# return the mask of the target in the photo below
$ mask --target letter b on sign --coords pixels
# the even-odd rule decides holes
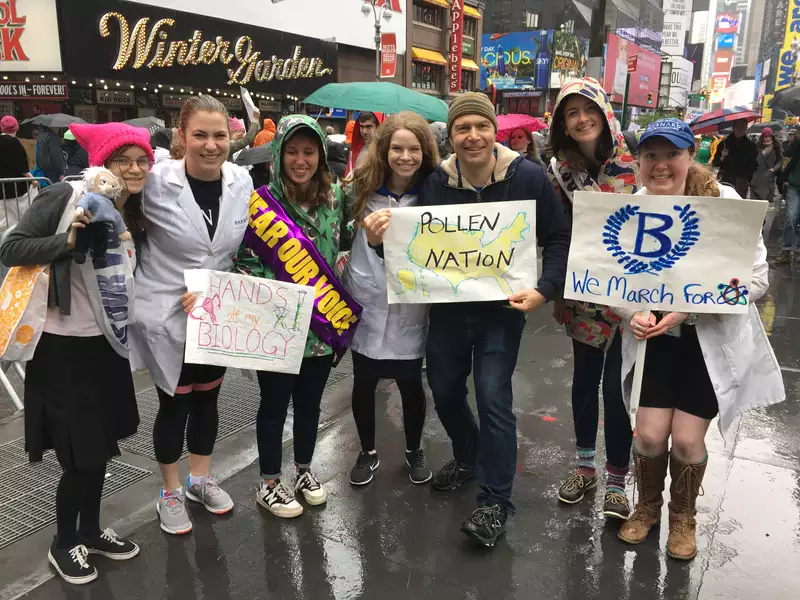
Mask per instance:
[[[673,218],[667,215],[652,213],[638,213],[639,218],[637,226],[635,245],[632,253],[645,258],[657,259],[669,253],[672,247],[672,241],[664,232],[668,231],[672,226],[674,222]]]

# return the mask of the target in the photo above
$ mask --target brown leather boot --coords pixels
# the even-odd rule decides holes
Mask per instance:
[[[708,461],[701,464],[686,464],[670,454],[670,472],[671,480],[669,510],[669,534],[667,544],[667,555],[675,559],[682,560],[691,560],[697,555],[696,536],[696,522],[694,517],[696,513],[696,502],[698,495],[702,495],[702,482]]]
[[[667,452],[657,457],[647,457],[640,454],[634,449],[635,486],[639,489],[638,499],[633,512],[629,519],[622,524],[618,536],[623,541],[632,544],[639,544],[646,538],[653,526],[659,522],[663,503],[663,494],[669,456]]]

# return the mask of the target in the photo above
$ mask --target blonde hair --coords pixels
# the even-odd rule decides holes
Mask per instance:
[[[377,131],[374,142],[369,145],[366,156],[355,170],[351,179],[356,191],[356,198],[353,208],[353,213],[357,223],[363,220],[369,198],[385,183],[392,172],[388,162],[388,157],[392,137],[397,131],[405,129],[413,133],[421,145],[423,156],[422,163],[414,179],[420,181],[435,171],[440,162],[437,140],[426,120],[414,112],[404,111],[387,118]]]
[[[181,140],[180,135],[175,135],[177,131],[181,131],[185,134],[190,118],[196,113],[202,111],[214,113],[219,113],[224,116],[229,135],[230,135],[229,120],[230,116],[224,105],[214,97],[207,95],[198,94],[198,96],[194,96],[185,101],[181,108],[179,116],[179,123],[178,130],[174,130],[170,152],[172,159],[182,159],[185,155],[185,148]]]
[[[718,182],[710,171],[705,167],[693,161],[689,168],[686,179],[684,195],[691,196],[720,197],[721,191]],[[690,152],[692,160],[694,153]]]

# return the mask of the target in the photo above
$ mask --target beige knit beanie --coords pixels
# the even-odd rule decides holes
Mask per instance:
[[[467,115],[479,115],[484,117],[491,121],[497,132],[497,120],[494,106],[486,95],[476,92],[467,92],[458,96],[450,105],[448,113],[447,130],[449,137],[454,123],[458,118]]]

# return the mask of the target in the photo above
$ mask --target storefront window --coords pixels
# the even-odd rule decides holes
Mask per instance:
[[[477,72],[462,69],[462,91],[477,91]]]
[[[443,13],[442,9],[429,5],[424,4],[415,0],[414,4],[413,21],[419,23],[427,25],[441,29],[443,22]]]
[[[417,89],[426,90],[436,90],[440,89],[440,82],[444,75],[444,67],[437,65],[419,62],[414,62],[412,70],[412,87]]]
[[[464,20],[464,36],[467,36],[473,38],[477,37],[478,23],[476,19],[465,17]]]

